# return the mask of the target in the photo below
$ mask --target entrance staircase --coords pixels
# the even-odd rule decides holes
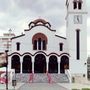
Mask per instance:
[[[46,74],[37,73],[35,74],[16,74],[13,79],[16,79],[17,82],[30,83],[69,83],[70,82],[68,76],[65,74],[50,74],[46,73]]]

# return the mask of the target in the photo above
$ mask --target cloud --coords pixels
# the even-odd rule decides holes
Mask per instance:
[[[61,6],[61,10],[63,8],[63,4],[60,3],[66,3],[58,0],[14,0],[15,2],[18,6],[19,7],[23,9],[30,9],[36,11],[36,12],[40,10],[42,12],[46,11],[44,10],[52,9],[56,7],[60,8]]]
[[[59,29],[56,27],[59,27],[63,25],[64,23],[65,16],[64,16],[65,14],[61,12],[65,11],[64,6],[65,8],[64,4],[65,6],[65,2],[60,1],[56,0],[48,0],[50,1],[46,0],[8,0],[10,1],[6,0],[0,0],[0,4],[3,4],[0,7],[1,8],[0,15],[0,30],[6,31],[7,30],[10,28],[11,28],[17,32],[17,31],[19,32],[23,30],[24,30],[24,28],[27,23],[27,26],[29,22],[33,19],[33,20],[37,18],[44,18],[52,24],[52,28],[57,29]],[[21,23],[22,21],[22,25]]]
[[[66,12],[65,1],[67,0],[0,0],[0,34],[7,31],[11,28],[16,34],[19,34],[24,31],[24,29],[28,28],[28,24],[35,19],[40,18],[44,18],[45,20],[50,22],[52,26],[52,29],[56,29],[57,30],[57,34],[61,35],[62,36],[66,36],[65,33],[66,33],[65,29],[66,31],[65,20]],[[88,14],[87,25],[88,41],[89,43],[90,37],[90,14],[89,10],[90,6],[90,0],[87,0],[87,8]],[[87,45],[89,45],[88,48],[90,45],[90,44]]]
[[[0,0],[0,12],[4,12],[8,11],[8,10],[10,6],[9,0]],[[8,8],[7,9],[7,7],[8,7]]]

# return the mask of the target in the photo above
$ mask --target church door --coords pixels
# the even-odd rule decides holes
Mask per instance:
[[[50,55],[49,62],[49,71],[47,72],[52,73],[58,73],[58,64],[57,57],[53,55],[51,57]]]
[[[25,55],[27,56],[24,56],[22,66],[22,72],[25,73],[32,73],[32,64],[31,57],[29,55]]]
[[[65,69],[69,69],[69,58],[67,56],[63,56],[61,57],[60,68],[60,73],[65,73]]]
[[[15,73],[20,73],[20,65],[21,67],[20,62],[20,57],[18,55],[14,55],[13,57],[12,55],[11,63],[12,61],[11,66],[12,67],[10,68],[15,69]]]
[[[37,73],[46,73],[46,57],[42,54],[38,54],[35,56],[34,67],[34,72]]]

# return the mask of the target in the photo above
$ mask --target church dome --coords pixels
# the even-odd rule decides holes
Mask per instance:
[[[39,23],[40,22],[44,24],[46,24],[48,22],[43,19],[37,19],[32,22],[37,23]]]
[[[46,21],[43,19],[39,19],[41,18],[35,20],[31,22],[30,22],[28,26],[30,27],[28,28],[33,28],[33,27],[41,25],[49,28],[51,27],[50,23]]]

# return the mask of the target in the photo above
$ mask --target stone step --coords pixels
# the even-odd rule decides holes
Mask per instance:
[[[35,83],[44,83],[48,82],[48,79],[46,74],[34,74],[33,81]]]
[[[28,82],[39,83],[51,83],[49,82],[58,83],[69,83],[69,80],[66,74],[43,74],[39,73],[37,74],[16,74],[13,79],[16,78],[17,82],[30,83]]]
[[[50,74],[51,76],[52,82],[61,83],[68,83],[69,81],[69,80],[66,74]]]

